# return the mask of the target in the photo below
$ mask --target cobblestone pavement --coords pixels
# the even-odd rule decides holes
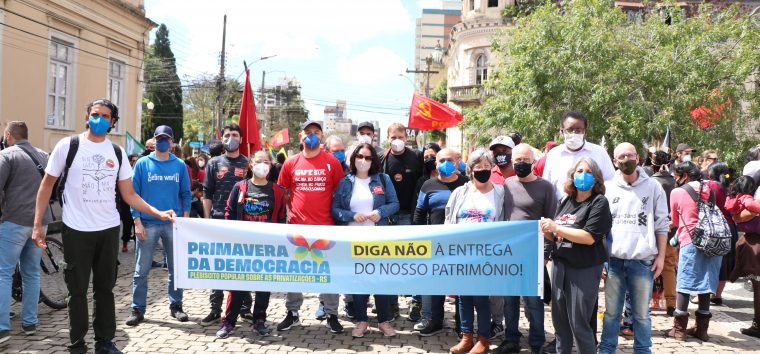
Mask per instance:
[[[134,269],[134,256],[133,243],[128,252],[118,254],[121,264],[115,292],[117,308],[117,332],[115,340],[117,346],[127,353],[264,353],[268,354],[299,352],[338,353],[447,353],[449,348],[458,341],[451,329],[425,339],[411,332],[413,324],[404,318],[407,308],[406,300],[401,297],[402,317],[393,323],[399,334],[394,338],[383,338],[370,315],[372,331],[362,339],[352,339],[350,334],[353,324],[344,318],[340,320],[346,328],[346,333],[334,335],[329,333],[324,323],[313,318],[318,302],[316,294],[305,294],[305,302],[300,314],[304,325],[284,333],[273,332],[273,336],[263,337],[252,334],[249,324],[239,321],[236,330],[228,339],[218,339],[214,336],[219,326],[202,327],[198,324],[208,311],[207,291],[201,290],[186,290],[183,307],[192,320],[183,324],[170,317],[166,292],[167,271],[153,268],[149,283],[149,303],[145,322],[136,327],[126,326],[124,322],[130,314],[132,274]],[[704,343],[696,339],[680,342],[664,338],[661,333],[672,325],[672,321],[662,310],[653,313],[653,353],[760,353],[760,340],[742,335],[738,329],[748,326],[751,315],[751,296],[741,290],[741,284],[729,284],[726,291],[726,305],[713,308],[714,316],[709,329],[712,340]],[[20,318],[16,317],[12,322],[11,340],[0,345],[0,353],[67,353],[68,323],[66,310],[53,310],[41,304],[38,329],[36,335],[26,336],[21,332]],[[273,294],[268,312],[268,323],[271,329],[285,316],[284,294]],[[633,340],[620,338],[619,353],[632,353]],[[549,307],[545,310],[547,340],[554,338]],[[523,352],[527,352],[527,320],[521,315],[521,330],[523,334]],[[453,304],[447,300],[447,326],[453,327]],[[92,330],[88,336],[88,343],[93,346]],[[18,312],[21,304],[13,304],[13,310]],[[492,348],[501,341],[496,339]],[[157,261],[162,258],[157,251]]]

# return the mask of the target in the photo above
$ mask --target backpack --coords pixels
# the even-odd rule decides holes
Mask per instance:
[[[709,198],[707,202],[702,201],[697,192],[690,185],[686,184],[682,188],[686,191],[697,204],[698,220],[696,227],[692,230],[686,228],[690,235],[693,243],[697,249],[705,253],[706,256],[724,256],[730,252],[732,235],[728,224],[721,211],[716,204],[714,193],[710,190]],[[704,184],[700,181],[700,192]]]
[[[62,207],[65,202],[63,197],[63,193],[68,175],[68,172],[72,164],[78,150],[79,144],[79,135],[75,135],[70,138],[69,150],[67,154],[64,171],[56,182],[53,188],[54,194]],[[118,161],[117,175],[116,182],[118,185],[118,176],[122,163],[122,155],[121,148],[113,142],[112,145]],[[121,198],[118,186],[115,186],[116,200],[117,206]]]

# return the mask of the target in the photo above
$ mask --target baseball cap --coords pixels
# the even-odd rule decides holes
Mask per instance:
[[[159,136],[162,135],[166,136],[174,140],[173,133],[173,131],[171,127],[165,125],[161,125],[156,128],[154,134],[154,138]]]
[[[696,150],[689,146],[689,145],[685,143],[681,143],[677,145],[676,152],[679,152],[687,150],[692,150],[692,152],[696,152]]]
[[[374,131],[375,129],[373,123],[369,122],[360,122],[357,127],[357,131],[363,128],[369,128]]]
[[[322,128],[322,126],[320,122],[311,120],[308,120],[300,125],[301,130],[303,130],[310,125],[317,125],[321,132]]]
[[[495,145],[502,145],[510,148],[514,148],[515,146],[514,142],[513,141],[510,137],[504,136],[497,136],[497,137],[493,139],[489,146],[489,149],[493,149]]]

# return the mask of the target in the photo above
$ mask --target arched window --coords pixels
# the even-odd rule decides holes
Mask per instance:
[[[475,71],[475,85],[482,85],[487,78],[488,74],[487,59],[485,54],[482,54],[477,57]]]

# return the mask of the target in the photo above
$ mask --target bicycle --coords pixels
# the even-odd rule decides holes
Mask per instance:
[[[46,240],[47,247],[44,251],[40,261],[41,268],[40,277],[40,301],[51,308],[59,310],[67,307],[66,299],[68,292],[64,279],[64,267],[63,246],[62,242],[49,236]],[[12,298],[18,302],[22,302],[23,291],[21,274],[18,264],[13,276],[12,287]]]

